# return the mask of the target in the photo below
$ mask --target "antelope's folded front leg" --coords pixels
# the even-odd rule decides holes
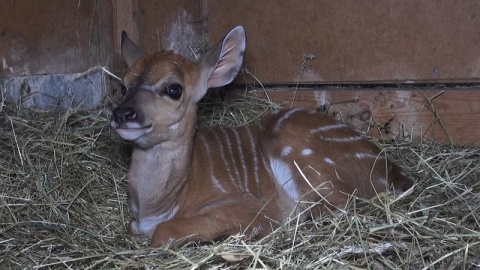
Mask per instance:
[[[196,216],[187,218],[179,218],[164,222],[158,225],[155,230],[151,240],[151,246],[162,246],[172,239],[175,240],[178,245],[186,244],[191,241],[195,242],[212,241],[222,236],[222,233],[227,233],[226,230],[234,231],[233,227],[229,224],[225,224],[225,227],[218,226],[218,223],[212,223],[211,218],[207,215],[200,216]],[[240,232],[239,228],[236,232]]]
[[[201,241],[200,236],[200,231],[193,228],[187,228],[190,226],[185,226],[186,222],[199,222],[195,220],[188,220],[188,221],[183,218],[179,218],[162,223],[157,226],[151,239],[151,245],[156,247],[161,246],[173,239],[180,245],[185,244],[189,241]]]
[[[253,216],[249,219],[244,220],[243,222],[230,216],[226,215],[219,219],[219,213],[187,217],[183,217],[170,220],[160,224],[156,228],[151,240],[151,246],[161,246],[173,239],[180,245],[186,244],[189,242],[208,242],[220,240],[232,235],[240,233],[244,233],[246,237],[255,239],[265,237],[270,231],[270,225],[267,219]]]

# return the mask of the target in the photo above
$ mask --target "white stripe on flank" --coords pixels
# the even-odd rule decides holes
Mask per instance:
[[[228,162],[229,160],[232,164],[233,169],[236,176],[235,178],[232,174],[232,178],[230,179],[238,188],[239,186],[240,178],[240,174],[238,168],[235,163],[234,153],[232,147],[232,142],[231,142],[229,134],[227,132],[226,128],[222,128],[220,129],[225,137],[225,140],[223,140],[227,145],[227,146],[229,153],[229,157]]]
[[[238,133],[237,129],[233,128],[231,129],[233,132],[237,143],[237,147],[240,159],[241,164],[243,171],[243,179],[245,191],[249,193],[250,191],[248,185],[249,184],[248,180],[248,176],[246,162],[244,157],[242,143],[240,139],[239,133]]]
[[[257,149],[256,146],[251,130],[249,126],[247,126],[245,127],[248,135],[250,145],[253,157],[254,175],[256,183],[257,188],[257,192],[261,191],[260,190],[260,185],[258,172],[259,168],[257,153]]]
[[[217,179],[215,175],[211,175],[211,179],[215,186],[217,188],[224,193],[228,193],[227,192],[223,187],[220,182],[219,179]]]
[[[225,151],[223,146],[223,142],[220,138],[216,131],[218,129],[211,129],[212,132],[214,137],[215,137],[215,142],[217,143],[218,147],[215,152],[219,152],[222,159],[222,161],[226,170],[228,174],[229,179],[232,179],[233,177],[229,164],[226,161]]]
[[[281,126],[283,123],[283,121],[287,120],[292,115],[296,112],[300,111],[300,109],[298,108],[294,108],[296,109],[287,110],[283,116],[279,118],[274,127],[274,131],[279,131]]]
[[[221,192],[226,193],[226,191],[223,187],[220,182],[216,177],[214,171],[213,164],[212,162],[208,162],[209,166],[208,165],[210,172],[210,178],[212,181],[215,187],[221,191]],[[212,154],[211,156],[211,151],[207,142],[203,135],[200,135],[199,137],[205,147],[208,158],[209,161],[213,159]]]
[[[283,187],[286,192],[291,200],[295,202],[299,200],[298,190],[295,182],[293,178],[292,173],[288,165],[283,161],[279,159],[275,158],[270,158],[270,166],[272,170],[275,179],[279,185]]]
[[[325,126],[322,126],[315,129],[310,130],[310,134],[312,134],[312,135],[316,133],[330,131],[328,130],[341,129],[347,127],[347,125],[341,123],[337,123],[337,124]]]

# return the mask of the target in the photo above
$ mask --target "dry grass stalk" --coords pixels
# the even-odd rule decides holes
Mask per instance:
[[[173,244],[159,249],[149,248],[145,240],[132,238],[126,233],[125,225],[129,218],[126,172],[128,161],[129,147],[111,132],[106,114],[101,113],[95,119],[72,108],[59,114],[24,110],[17,106],[5,104],[0,114],[0,217],[0,269],[59,269],[164,268],[169,269],[186,268],[237,269],[242,268],[287,269],[474,269],[480,265],[480,150],[438,145],[430,141],[419,145],[411,143],[379,143],[391,157],[407,167],[417,181],[415,188],[406,194],[398,196],[381,196],[370,201],[352,200],[350,210],[329,213],[316,220],[301,225],[294,219],[258,242],[246,241],[242,235],[233,236],[222,242],[203,246],[189,246],[178,249]],[[237,125],[254,122],[273,105],[267,102],[250,98],[235,101],[215,102],[201,106],[199,125]]]

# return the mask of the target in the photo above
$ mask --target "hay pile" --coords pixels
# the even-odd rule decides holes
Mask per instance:
[[[241,268],[294,269],[478,269],[480,264],[480,149],[455,148],[432,143],[417,145],[409,143],[382,145],[390,155],[416,176],[417,184],[414,190],[402,196],[380,197],[367,202],[360,202],[362,207],[353,206],[351,211],[332,213],[312,222],[314,229],[307,230],[302,226],[284,226],[259,242],[247,242],[240,234],[210,246],[176,248],[172,245],[162,248],[149,248],[145,240],[132,239],[126,232],[125,226],[129,219],[127,192],[126,167],[128,163],[129,147],[110,130],[107,114],[102,112],[95,118],[72,109],[59,113],[29,111],[13,105],[5,105],[0,113],[0,269],[64,269],[159,268],[176,269],[180,268],[237,269]],[[250,99],[237,102],[218,103],[201,109],[203,115],[198,121],[203,125],[234,125],[254,121],[272,105]]]

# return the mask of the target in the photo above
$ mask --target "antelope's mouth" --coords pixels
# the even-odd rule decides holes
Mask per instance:
[[[141,126],[139,123],[133,122],[128,122],[120,124],[112,120],[111,125],[115,130],[123,139],[128,140],[135,140],[148,133],[152,131],[152,125]]]

